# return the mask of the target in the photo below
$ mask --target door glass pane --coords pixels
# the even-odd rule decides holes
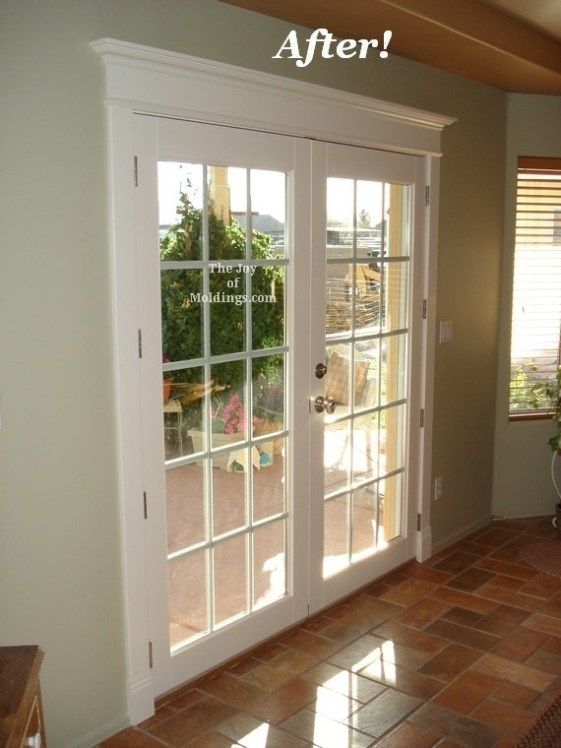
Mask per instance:
[[[274,348],[285,344],[285,283],[286,267],[275,265],[265,266],[251,266],[251,283],[252,345],[255,350],[266,348]],[[270,250],[273,255],[277,251],[272,245]]]
[[[411,237],[411,187],[407,185],[389,184],[385,183],[384,196],[386,215],[384,242],[385,257],[410,257]]]
[[[324,578],[334,575],[349,565],[349,551],[348,547],[349,527],[348,515],[349,495],[347,494],[324,502],[324,551],[323,574]]]
[[[260,607],[280,598],[286,594],[286,565],[285,550],[286,542],[285,538],[286,524],[284,520],[280,520],[255,529],[253,533],[253,603],[255,607]]]
[[[381,480],[378,485],[379,495],[379,520],[378,547],[383,549],[389,541],[393,540],[401,534],[401,522],[403,495],[404,477],[403,472]]]
[[[243,528],[246,524],[247,471],[236,469],[238,465],[246,466],[250,451],[246,448],[220,453],[212,459],[212,503],[213,535],[218,536],[239,528]]]
[[[407,345],[407,334],[402,334],[383,338],[381,342],[381,370],[380,399],[381,405],[403,399],[406,395],[407,379],[406,361]]]
[[[378,477],[379,463],[379,423],[380,413],[376,411],[352,419],[352,443],[353,484]]]
[[[356,184],[356,204],[355,213],[357,239],[356,256],[362,258],[367,257],[375,260],[381,257],[382,236],[384,230],[383,203],[383,184],[379,182],[365,181],[358,180]]]
[[[161,261],[201,260],[203,252],[203,223],[201,219],[205,189],[203,183],[205,178],[203,166],[199,164],[168,162],[159,162],[158,167],[159,236],[160,242],[160,257]]]
[[[256,448],[258,450],[261,468],[253,473],[253,521],[259,521],[284,512],[286,505],[286,481],[285,460],[286,440],[282,438],[273,438],[269,441],[258,441]]]
[[[251,257],[260,259],[272,257],[284,257],[287,251],[286,234],[286,208],[285,204],[286,186],[286,175],[280,172],[251,169],[251,184],[252,228],[254,232],[251,250]],[[246,228],[245,224],[240,220],[242,227]]]
[[[333,178],[327,181],[327,219],[326,256],[330,259],[352,258],[354,253],[354,236],[355,232],[354,219],[354,180]]]
[[[248,607],[246,571],[247,536],[245,533],[220,542],[213,548],[213,575],[215,622],[220,624],[247,611]]]
[[[229,261],[246,258],[246,232],[240,228],[245,222],[247,214],[247,183],[248,175],[245,169],[213,165],[205,168],[207,183],[207,204],[208,226],[203,221],[203,230],[208,230],[209,256],[211,260]],[[227,267],[228,263],[221,263]]]
[[[245,359],[219,363],[211,366],[211,374],[213,390],[211,413],[211,440],[213,449],[237,444],[244,441],[247,437],[247,416],[245,391],[246,371]]]
[[[200,461],[172,468],[166,471],[167,544],[169,552],[177,551],[187,547],[203,542],[206,538],[205,483],[205,459]]]
[[[286,374],[285,296],[291,233],[286,221],[286,173],[213,164],[161,162],[158,167],[159,217],[159,252],[161,273],[163,418],[165,447],[170,636],[175,650],[193,639],[278,598],[286,593],[287,446],[289,435],[285,404]],[[274,522],[255,528],[254,523],[274,517]],[[275,349],[267,356],[254,355],[267,349]]]
[[[352,263],[347,262],[343,263],[338,262],[327,264],[326,293],[326,331],[327,335],[338,334],[348,334],[352,327],[354,270]]]
[[[377,484],[373,483],[354,491],[352,497],[352,560],[357,561],[372,554],[376,549],[377,525],[378,519]]]
[[[382,266],[382,274],[383,300],[382,309],[383,315],[382,324],[384,332],[401,329],[407,326],[407,319],[408,309],[407,305],[408,281],[408,262],[402,261],[384,262]]]
[[[355,371],[354,394],[354,412],[379,406],[380,343],[378,339],[360,340],[354,344],[354,361]]]
[[[205,399],[211,390],[210,383],[204,383],[204,367],[197,367],[174,370],[165,370],[164,363],[163,382],[163,415],[166,459],[170,460],[204,451],[206,446],[204,440]]]
[[[187,270],[172,270],[162,270],[161,277],[161,303],[163,347],[163,362],[173,362],[202,357],[203,353],[203,272],[197,269]]]
[[[406,455],[408,326],[409,322],[410,187],[375,181],[329,178],[327,188],[326,337],[327,346],[324,395],[336,404],[334,415],[324,415],[324,491],[329,500],[324,503],[324,577],[330,576],[367,557],[400,535]],[[336,495],[341,490],[347,491],[343,497]]]
[[[245,306],[243,299],[246,292],[245,283],[246,272],[237,264],[230,264],[216,263],[210,265],[208,304],[210,311],[210,340],[211,354],[216,355],[239,352],[245,350],[246,326]],[[245,270],[250,269],[244,266]]]
[[[380,414],[380,476],[405,467],[406,437],[406,404],[382,410]]]
[[[381,264],[377,262],[366,263],[356,262],[354,269],[353,291],[354,305],[354,324],[356,336],[378,334],[380,329],[382,304],[381,299]]]
[[[172,648],[191,638],[197,637],[209,630],[209,624],[207,612],[208,597],[207,582],[207,551],[200,550],[178,558],[172,559],[168,562],[168,588],[170,620],[170,635]]]
[[[326,360],[327,372],[325,376],[325,396],[337,403],[337,415],[341,416],[351,411],[351,400],[353,396],[353,381],[352,372],[353,366],[351,345],[345,344],[339,344],[335,343],[326,347]],[[355,370],[355,388],[362,393],[365,382],[364,372],[360,365]]]
[[[324,485],[326,495],[346,487],[350,484],[351,462],[351,449],[350,420],[328,424],[324,428]]]

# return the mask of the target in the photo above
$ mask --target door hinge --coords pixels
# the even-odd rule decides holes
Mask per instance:
[[[417,531],[421,531],[421,513],[418,513],[417,516]]]
[[[142,330],[138,328],[138,358],[142,358],[143,351],[142,346]]]
[[[137,188],[138,186],[138,158],[135,154],[134,159],[133,171],[134,177],[134,184]]]
[[[420,412],[420,427],[423,428],[424,426],[424,417],[425,413],[424,409],[421,409]]]
[[[431,203],[431,187],[427,185],[425,188],[425,206],[429,206]]]
[[[153,668],[153,646],[151,641],[149,641],[148,644],[149,665],[150,668]]]
[[[147,508],[147,494],[145,490],[143,493],[143,509],[144,519],[147,519],[148,515]]]
[[[427,318],[427,299],[425,299],[423,300],[422,309],[422,318],[425,319]]]

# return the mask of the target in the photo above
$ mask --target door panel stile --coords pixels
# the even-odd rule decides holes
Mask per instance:
[[[314,141],[312,148],[312,165],[310,181],[311,201],[311,251],[309,259],[310,289],[310,304],[312,311],[311,326],[309,332],[309,347],[311,355],[311,365],[308,370],[306,380],[309,384],[310,458],[309,482],[310,486],[310,612],[313,613],[324,606],[322,571],[324,523],[323,502],[323,426],[322,419],[315,416],[312,404],[318,396],[324,395],[325,379],[318,379],[314,372],[316,364],[325,363],[325,340],[322,328],[318,331],[318,320],[323,321],[325,317],[325,287],[326,279],[325,256],[326,194],[328,144]]]
[[[308,614],[310,549],[308,541],[311,529],[309,508],[310,500],[310,446],[312,442],[308,409],[308,380],[312,362],[308,333],[310,326],[310,255],[311,235],[310,216],[312,212],[309,179],[311,171],[311,141],[294,138],[294,165],[289,194],[289,203],[292,208],[292,234],[291,238],[292,256],[292,281],[287,301],[290,307],[292,354],[290,358],[291,388],[289,399],[293,428],[292,432],[291,473],[289,481],[292,491],[293,551],[291,555],[293,567],[290,571],[293,585],[295,621],[304,618]]]
[[[171,687],[171,674],[169,657],[168,612],[167,587],[162,582],[167,577],[165,513],[159,511],[159,498],[165,494],[163,435],[160,400],[155,394],[161,392],[161,353],[160,300],[158,241],[158,200],[156,167],[157,159],[157,120],[135,116],[134,120],[139,180],[136,189],[136,217],[138,264],[139,327],[142,331],[143,355],[139,363],[141,374],[141,412],[142,424],[144,485],[147,497],[146,537],[149,561],[147,565],[149,604],[148,614],[152,645],[153,672],[155,692],[160,694]]]

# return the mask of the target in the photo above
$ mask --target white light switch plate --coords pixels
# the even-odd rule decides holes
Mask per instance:
[[[444,343],[451,342],[453,338],[453,325],[452,321],[440,321],[439,334],[439,342]]]

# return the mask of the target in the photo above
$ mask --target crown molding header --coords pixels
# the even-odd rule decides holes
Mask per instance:
[[[440,155],[440,135],[443,128],[455,122],[454,118],[339,90],[179,53],[112,39],[104,38],[91,43],[90,47],[104,59],[106,73],[106,98],[112,102],[125,104],[142,113],[172,116],[217,124],[226,124],[290,135],[420,154]]]

